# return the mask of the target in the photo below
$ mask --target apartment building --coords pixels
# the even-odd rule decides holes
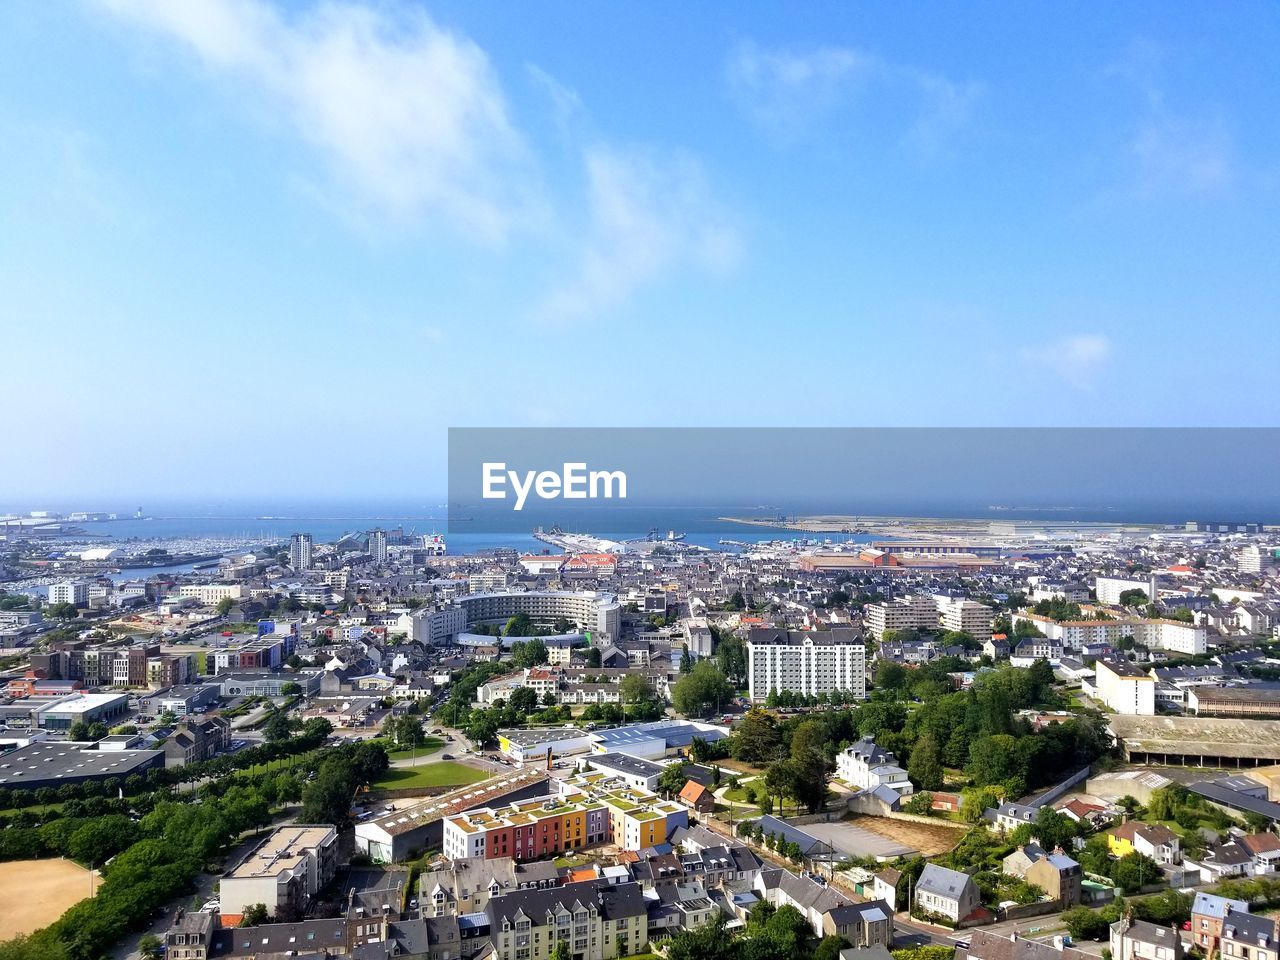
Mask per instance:
[[[1113,577],[1097,577],[1094,584],[1095,594],[1100,603],[1115,605],[1119,604],[1121,595],[1125,592],[1139,590],[1143,592],[1149,601],[1154,602],[1158,600],[1158,581],[1154,574],[1148,578],[1144,579]]]
[[[1130,715],[1151,716],[1155,714],[1155,679],[1128,661],[1099,659],[1095,665],[1094,689],[1096,697],[1117,713]]]
[[[748,635],[747,650],[749,696],[754,701],[764,701],[771,691],[788,691],[809,696],[828,695],[838,690],[859,700],[866,697],[866,678],[865,649],[860,632],[853,628],[834,628],[829,631],[791,631],[768,628],[753,628]]]
[[[571,884],[558,888],[515,891],[490,900],[484,908],[489,924],[494,960],[548,960],[560,942],[568,943],[569,954],[577,960],[607,960],[641,953],[648,941],[648,912],[640,885],[633,883],[612,884],[604,879]]]
[[[963,631],[979,642],[984,642],[990,639],[992,635],[993,612],[991,607],[966,599],[947,599],[943,598],[938,600],[938,611],[940,626],[946,631]]]
[[[466,616],[462,608],[448,607],[442,609],[432,610],[420,609],[406,616],[408,623],[402,623],[401,629],[405,631],[411,641],[428,646],[436,645],[452,642],[456,636],[464,630],[466,625]]]
[[[442,851],[449,858],[477,857],[492,858],[505,857],[525,861],[611,842],[630,851],[665,843],[672,832],[688,824],[687,810],[680,805],[626,785],[598,773],[589,772],[557,783],[557,796],[511,803],[502,808],[482,808],[444,818]]]
[[[80,608],[88,604],[90,584],[83,581],[63,581],[50,585],[48,595],[49,604],[69,603]]]
[[[278,828],[220,880],[221,922],[226,926],[237,926],[248,908],[260,903],[265,905],[270,917],[280,919],[300,919],[310,898],[334,878],[338,864],[338,834],[330,825],[295,825]]]
[[[311,569],[313,565],[312,561],[314,544],[312,535],[308,533],[296,533],[291,536],[290,545],[290,565],[294,570],[303,571]]]
[[[179,587],[179,596],[189,598],[193,598],[203,605],[212,606],[225,599],[238,601],[247,596],[247,588],[241,584],[188,584]]]
[[[1258,574],[1266,572],[1276,565],[1277,555],[1275,549],[1265,549],[1255,544],[1251,544],[1243,548],[1237,556],[1237,568],[1239,572],[1244,573]]]
[[[866,605],[863,612],[865,629],[874,639],[881,640],[887,630],[936,630],[939,625],[939,615],[937,603],[932,597],[925,595],[914,595],[907,597]],[[988,624],[988,637],[990,632]]]
[[[1138,643],[1149,648],[1190,655],[1206,653],[1207,647],[1207,630],[1204,626],[1164,619],[1127,618],[1068,621],[1056,621],[1048,617],[1030,613],[1020,612],[1013,615],[1014,624],[1023,623],[1036,627],[1046,638],[1059,642],[1066,650],[1077,651],[1092,643],[1117,644],[1123,637],[1131,637]]]

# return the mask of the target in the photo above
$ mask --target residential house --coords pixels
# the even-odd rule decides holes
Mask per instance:
[[[980,894],[972,878],[966,874],[946,868],[934,863],[927,863],[915,886],[914,901],[915,910],[923,914],[937,915],[956,923],[971,915],[980,905]]]
[[[891,867],[886,867],[875,874],[873,889],[875,898],[886,902],[892,911],[897,911],[897,885],[901,877],[901,872]]]
[[[1003,874],[1025,880],[1027,872],[1031,866],[1047,854],[1038,844],[1032,843],[1019,846],[1003,860]]]
[[[1093,960],[1091,955],[1064,945],[1059,937],[1053,942],[1041,942],[1020,938],[1016,933],[1008,936],[978,930],[971,933],[968,948],[957,949],[956,956],[963,958],[967,954],[968,960]]]
[[[990,808],[984,811],[984,818],[993,823],[995,827],[1003,833],[1008,833],[1023,825],[1033,823],[1038,813],[1038,808],[1004,801],[998,808]]]
[[[1030,883],[1043,889],[1050,898],[1058,902],[1063,910],[1077,905],[1081,902],[1083,875],[1081,865],[1058,848],[1054,852],[1040,858],[1032,864],[1026,873],[1025,879]]]
[[[553,888],[514,891],[488,901],[484,910],[488,919],[494,960],[548,960],[559,942],[567,943],[571,956],[585,960],[609,960],[642,952],[648,941],[648,912],[640,885],[633,883],[612,885],[604,879]]]
[[[1110,952],[1113,960],[1182,960],[1184,954],[1182,941],[1176,928],[1162,926],[1125,916],[1111,925],[1109,939]]]
[[[713,812],[715,804],[714,796],[712,792],[701,784],[693,780],[689,780],[682,789],[678,797],[680,803],[699,813],[709,814]]]
[[[219,716],[201,718],[187,717],[178,724],[163,746],[166,767],[177,767],[206,760],[230,748],[231,741],[229,721]]]
[[[1194,899],[1191,914],[1191,932],[1193,942],[1208,956],[1217,951],[1226,916],[1230,911],[1248,912],[1249,908],[1245,902],[1226,898],[1203,892],[1197,892]],[[1117,956],[1115,960],[1123,960]]]
[[[906,770],[900,767],[894,753],[880,747],[870,738],[864,738],[837,755],[837,777],[844,782],[865,790],[873,790],[885,785],[901,795],[912,794],[913,788]]]
[[[1114,856],[1121,857],[1136,852],[1149,857],[1159,864],[1179,864],[1182,858],[1180,837],[1168,828],[1158,824],[1148,824],[1137,821],[1131,821],[1106,831],[1109,852]]]
[[[214,931],[217,927],[217,920],[213,913],[195,912],[188,913],[180,908],[177,913],[174,924],[165,934],[166,957],[170,960],[207,960],[212,949]]]
[[[518,863],[510,857],[487,858],[478,856],[444,861],[423,872],[419,880],[418,892],[424,916],[437,916],[471,914],[483,911],[490,898],[521,889],[543,889],[560,885],[559,870],[549,861]]]
[[[1241,836],[1237,841],[1251,856],[1251,872],[1260,875],[1275,873],[1280,862],[1280,835],[1269,832]]]
[[[823,915],[823,936],[834,935],[842,936],[855,947],[883,947],[887,949],[892,945],[893,931],[892,908],[882,900],[843,905],[830,909]]]
[[[1220,944],[1222,960],[1280,960],[1280,939],[1278,939],[1275,919],[1232,910],[1225,916]]]
[[[1194,862],[1188,859],[1183,861],[1199,869],[1207,882],[1213,882],[1225,878],[1243,876],[1253,871],[1253,855],[1234,838],[1207,849],[1204,855]]]

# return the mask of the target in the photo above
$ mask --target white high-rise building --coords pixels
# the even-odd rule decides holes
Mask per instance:
[[[993,609],[972,600],[963,599],[959,600],[943,598],[938,598],[940,624],[943,629],[949,631],[963,631],[979,642],[984,642],[992,637]]]
[[[310,533],[296,533],[291,536],[290,551],[290,566],[296,570],[309,570],[312,566],[312,559],[313,539]]]
[[[369,533],[369,551],[375,563],[379,565],[385,564],[387,557],[387,536],[385,532],[380,529],[375,529]]]
[[[1243,573],[1262,573],[1270,569],[1276,562],[1276,556],[1274,551],[1264,549],[1254,543],[1243,548],[1237,558],[1237,569]]]
[[[881,639],[887,630],[936,630],[940,624],[937,604],[931,596],[921,594],[877,603],[867,604],[864,609],[864,623],[868,632],[877,640]]]
[[[87,605],[89,598],[89,584],[82,581],[64,581],[50,585],[48,598],[50,604],[69,603],[78,607]]]
[[[1101,659],[1096,662],[1094,686],[1097,698],[1118,714],[1152,716],[1155,712],[1155,679],[1127,660],[1111,660]]]
[[[865,648],[859,631],[851,628],[834,628],[829,631],[791,631],[756,627],[750,631],[747,643],[749,696],[754,701],[764,701],[771,691],[788,691],[808,696],[826,695],[839,691],[855,699],[864,699],[866,695]]]

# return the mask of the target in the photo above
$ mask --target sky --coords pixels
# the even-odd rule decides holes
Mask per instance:
[[[0,416],[0,501],[176,496],[404,495],[443,487],[448,426],[1263,426],[1276,424],[1275,376],[1280,360],[1280,8],[1271,3],[677,4],[381,0],[74,0],[0,5]]]

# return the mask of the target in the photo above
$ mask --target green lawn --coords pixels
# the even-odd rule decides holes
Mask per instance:
[[[445,742],[441,739],[436,737],[427,737],[423,745],[415,749],[397,749],[388,751],[388,758],[393,761],[407,759],[412,759],[441,748]]]
[[[422,787],[457,786],[469,785],[489,778],[489,774],[475,768],[451,761],[441,761],[411,768],[391,768],[372,786],[376,788],[385,788],[392,789]]]

